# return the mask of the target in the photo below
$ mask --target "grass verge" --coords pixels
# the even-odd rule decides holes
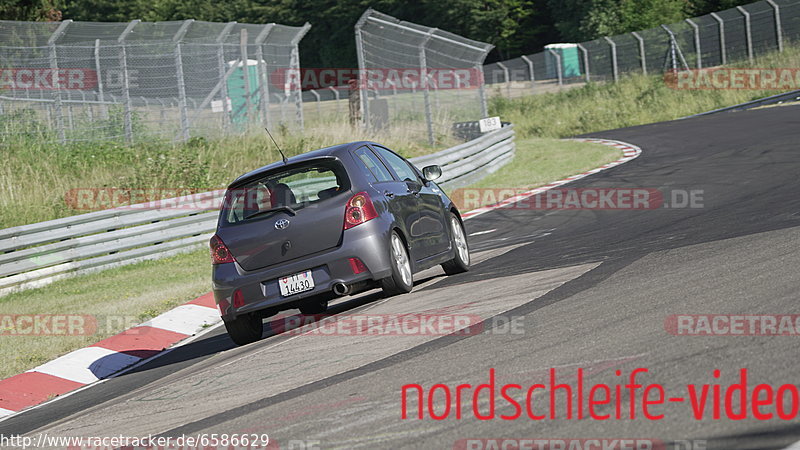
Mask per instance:
[[[210,264],[207,250],[204,249],[155,261],[148,261],[59,281],[44,287],[15,293],[0,298],[0,378],[4,378],[30,369],[73,350],[87,346],[195,298],[210,290]],[[34,314],[94,315],[97,322],[97,331],[89,335],[65,336],[41,335],[8,335],[8,328],[15,329],[15,324],[9,321],[10,315],[30,315]]]

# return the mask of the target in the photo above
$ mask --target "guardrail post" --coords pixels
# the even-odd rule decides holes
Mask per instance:
[[[779,53],[783,51],[782,23],[781,22],[780,9],[779,5],[772,0],[766,0],[769,5],[773,8],[774,13],[776,36],[776,40]]]
[[[751,26],[750,13],[745,10],[742,6],[737,6],[736,9],[744,16],[745,22],[745,28],[747,49],[749,62],[753,62],[754,58],[752,40],[752,33]]]
[[[685,19],[685,22],[689,24],[693,29],[694,44],[695,48],[696,56],[696,68],[701,70],[702,66],[702,62],[701,43],[700,39],[699,26],[695,22],[690,19]]]
[[[603,38],[609,43],[611,51],[612,71],[614,82],[618,81],[618,67],[617,56],[616,43],[609,37],[607,36]]]
[[[130,80],[127,65],[127,59],[126,38],[137,24],[141,21],[137,19],[130,22],[124,31],[118,38],[118,44],[120,44],[120,62],[122,74],[123,90],[123,105],[124,111],[123,115],[125,142],[129,144],[132,143],[133,136],[132,123],[132,105],[130,95]]]
[[[724,21],[718,14],[714,13],[710,13],[710,16],[715,19],[718,23],[719,29],[719,34],[721,57],[721,64],[723,65],[727,64],[726,46],[725,41],[724,25]]]
[[[583,55],[584,69],[586,82],[589,83],[590,81],[590,74],[589,65],[588,50],[581,44],[577,44],[577,48],[581,51]]]
[[[641,67],[643,75],[647,75],[646,58],[645,52],[644,39],[636,32],[631,32],[631,35],[638,41],[639,51],[639,55],[641,63]]]
[[[48,38],[49,56],[49,64],[54,73],[53,80],[53,84],[54,90],[53,94],[55,107],[56,125],[59,141],[62,145],[66,143],[66,138],[62,113],[62,98],[61,87],[59,83],[57,54],[56,45],[56,41],[62,36],[66,29],[72,22],[72,19],[61,22],[61,23],[53,34]]]
[[[507,67],[501,62],[496,62],[497,66],[503,70],[504,74],[504,80],[505,80],[507,96],[510,98],[511,97],[510,84],[510,73]]]
[[[534,92],[536,91],[535,86],[535,81],[534,66],[532,60],[525,55],[522,55],[521,58],[524,62],[525,61],[528,67],[531,84],[531,88]]]
[[[229,96],[225,79],[226,71],[224,53],[224,42],[237,22],[228,22],[216,39],[217,47],[217,54],[219,77],[223,82],[221,86],[221,92],[223,111],[223,130],[228,131],[231,123],[229,110],[230,110]]]
[[[276,24],[271,23],[266,25],[256,38],[255,42],[256,48],[257,69],[258,79],[259,101],[261,113],[261,119],[265,122],[268,129],[271,129],[271,121],[269,115],[269,98],[267,66],[263,54],[263,45],[269,34]]]

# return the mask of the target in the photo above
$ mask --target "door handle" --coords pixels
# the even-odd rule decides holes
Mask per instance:
[[[384,191],[384,196],[391,199],[392,198],[393,198],[395,194],[392,192],[388,191]]]

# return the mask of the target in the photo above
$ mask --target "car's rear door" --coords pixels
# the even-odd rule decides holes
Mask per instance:
[[[416,260],[424,258],[424,254],[419,242],[424,233],[420,224],[419,201],[416,195],[408,189],[407,184],[395,175],[387,165],[367,146],[363,146],[353,151],[356,156],[368,169],[377,180],[371,183],[385,198],[389,206],[390,211],[403,223],[410,248],[411,257]]]
[[[404,181],[406,190],[416,198],[418,207],[419,219],[415,225],[417,229],[416,238],[419,245],[418,260],[440,253],[448,249],[449,243],[448,235],[445,229],[442,214],[443,208],[440,196],[432,190],[432,185],[426,185],[417,172],[408,161],[386,148],[374,144],[373,147],[387,163],[398,177]]]

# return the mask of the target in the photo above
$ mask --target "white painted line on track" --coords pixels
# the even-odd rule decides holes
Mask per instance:
[[[474,232],[468,235],[469,236],[477,236],[487,234],[496,231],[496,229],[489,229],[491,230],[486,230],[482,231]]]
[[[216,309],[193,304],[187,304],[179,306],[144,323],[140,326],[149,326],[187,335],[192,335],[201,330],[203,324],[212,324],[219,321],[219,313]]]

